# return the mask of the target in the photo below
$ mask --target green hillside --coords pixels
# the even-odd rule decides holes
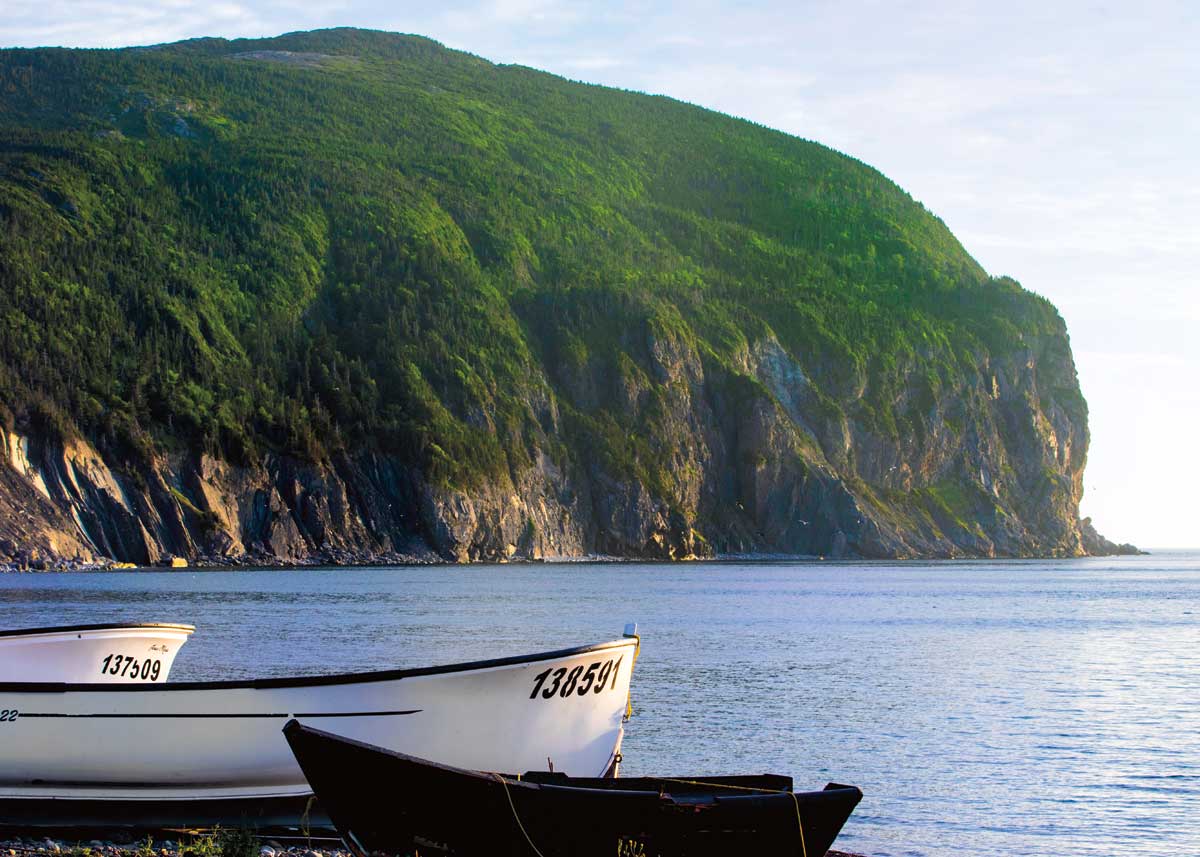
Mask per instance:
[[[528,68],[496,65],[418,37],[332,29],[254,41],[209,39],[118,51],[42,49],[0,51],[0,415],[7,426],[87,439],[130,467],[164,453],[200,452],[248,465],[271,453],[314,463],[366,448],[408,464],[435,486],[465,491],[514,482],[542,450],[562,468],[598,467],[617,480],[635,480],[661,501],[694,518],[674,455],[682,437],[666,352],[698,355],[710,395],[741,406],[779,398],[744,364],[753,344],[772,338],[804,369],[810,420],[905,446],[945,429],[938,400],[984,384],[981,365],[1048,340],[1070,362],[1061,320],[1051,304],[983,271],[939,219],[871,167],[812,142],[665,98],[578,84]],[[907,486],[882,485],[835,461],[821,429],[814,428],[812,460],[827,458],[861,501],[887,505],[949,479],[961,515],[975,502],[961,484],[970,467],[922,471]],[[1071,372],[1033,392],[1082,427],[1087,413]]]

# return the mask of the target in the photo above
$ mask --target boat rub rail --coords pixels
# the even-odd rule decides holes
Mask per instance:
[[[0,682],[0,692],[45,693],[84,692],[154,692],[229,689],[258,689],[319,686],[394,680],[532,663],[598,651],[635,646],[636,642],[629,638],[610,642],[526,655],[426,667],[382,671],[237,680],[177,682],[155,684],[133,683],[101,684],[97,683],[25,682]]]
[[[174,623],[101,623],[19,629],[0,630],[0,637],[27,636],[43,634],[53,634],[102,630],[143,629],[152,629],[156,628],[188,631],[190,633],[195,631],[195,626],[190,624]]]

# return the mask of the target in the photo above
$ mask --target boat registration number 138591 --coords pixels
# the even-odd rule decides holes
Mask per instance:
[[[566,698],[572,695],[584,696],[590,692],[598,694],[607,689],[615,689],[619,670],[624,656],[622,656],[614,660],[592,663],[585,668],[582,664],[574,667],[569,670],[565,667],[547,669],[536,676],[534,686],[529,698],[534,699],[540,695],[545,699],[550,699],[555,697]]]

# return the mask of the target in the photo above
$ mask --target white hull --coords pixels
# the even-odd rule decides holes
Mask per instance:
[[[462,767],[510,772],[547,769],[548,757],[556,770],[579,776],[601,776],[611,767],[618,752],[637,641],[629,639],[594,646],[472,664],[346,676],[192,684],[46,687],[0,684],[0,801],[11,808],[13,800],[174,801],[283,798],[311,792],[280,731],[290,718],[376,745]]]
[[[0,682],[48,682],[113,684],[133,682],[158,683],[166,680],[177,653],[194,629],[191,625],[165,624],[107,624],[0,632]]]

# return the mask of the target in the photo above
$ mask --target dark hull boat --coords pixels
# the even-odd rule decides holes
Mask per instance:
[[[792,793],[790,777],[662,778],[589,779],[550,773],[530,773],[518,777],[465,770],[433,763],[307,727],[293,720],[283,730],[306,778],[349,848],[358,855],[428,853],[523,857],[719,857],[733,855],[822,857],[861,798],[859,788],[831,784],[820,792]]]

